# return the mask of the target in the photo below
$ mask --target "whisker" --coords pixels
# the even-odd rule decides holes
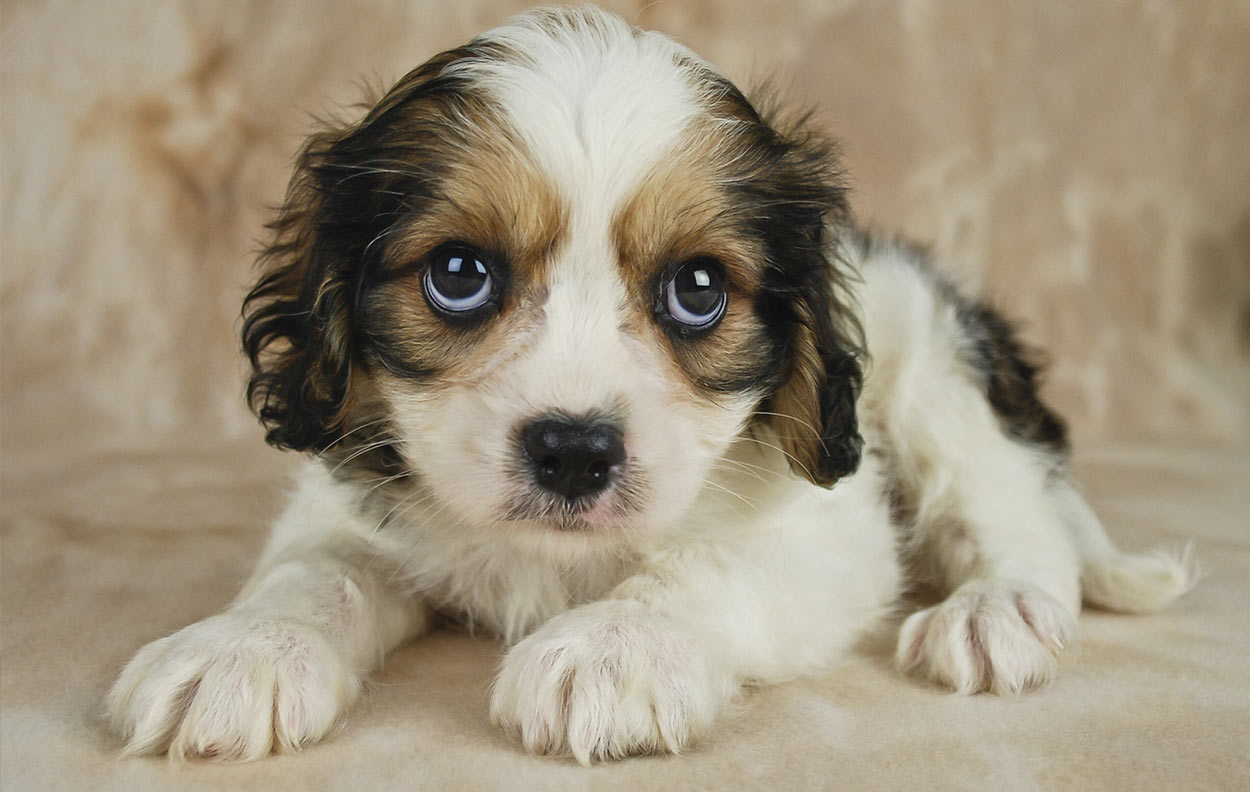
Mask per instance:
[[[707,495],[713,502],[729,510],[741,521],[747,521],[747,517],[741,510],[722,498],[719,493],[713,492]],[[758,508],[754,504],[750,504],[753,510],[759,512]],[[728,490],[729,494],[735,494]]]
[[[810,470],[799,460],[791,454],[783,449],[773,444],[743,434],[737,439],[752,442],[753,442],[765,447],[772,449],[780,453],[800,467],[809,478],[814,478]]]
[[[703,477],[701,477],[702,482],[706,485],[739,499],[758,513],[759,509],[758,504],[754,501],[718,483]]]
[[[377,522],[369,534],[370,540],[391,518],[393,514],[398,520],[414,508],[424,505],[433,499],[433,493],[427,491],[415,490],[395,503]],[[395,512],[403,507],[402,511]]]
[[[386,422],[388,418],[381,418],[358,425],[349,431],[344,433],[320,451],[318,455],[322,455],[336,445],[340,443],[349,436],[363,429]]]
[[[349,455],[332,468],[330,475],[332,476],[346,464],[364,454],[376,449],[400,444],[398,438],[387,438],[387,439],[368,444],[358,449]]]
[[[788,419],[811,431],[817,437],[823,452],[828,453],[828,448],[826,444],[825,439],[820,432],[808,422],[795,416],[775,412],[763,411],[756,411],[756,415],[760,415],[771,416]]]
[[[414,475],[413,471],[405,470],[401,472],[390,476],[364,480],[360,483],[365,484],[373,482],[377,482],[364,493],[364,496],[368,496],[378,489],[393,481]]]
[[[326,452],[342,442],[351,435],[364,429],[384,423],[389,419],[380,418],[359,425],[341,435],[318,452],[317,459],[324,459]],[[325,486],[330,478],[326,478],[318,487],[309,500],[309,520],[312,520],[312,511],[313,505],[321,496]],[[339,470],[342,465],[349,461],[351,457],[337,464],[330,472],[330,477]]]
[[[748,468],[740,463],[737,463],[732,460],[723,460],[715,460],[712,465],[712,470],[720,470],[729,473],[740,473],[751,476],[762,483],[767,483],[765,479],[757,472]],[[723,465],[734,465],[737,467],[723,467]]]
[[[408,549],[403,556],[396,562],[395,567],[385,584],[389,586],[393,581],[396,575],[402,570],[413,553],[421,543],[421,538],[418,534],[410,544]],[[431,522],[438,518],[448,508],[447,504],[443,504],[431,514],[426,516],[426,522]],[[401,516],[417,506],[417,504],[411,504],[398,516]]]
[[[379,519],[369,533],[367,540],[371,542],[382,527],[400,507],[405,507],[396,515],[396,519],[401,518],[413,509],[424,505],[433,499],[433,493],[416,490],[396,503],[388,512]],[[412,551],[420,542],[420,536],[413,539],[413,543],[402,559],[396,566],[387,582],[391,581],[398,572],[403,563],[411,556]],[[376,553],[365,566],[365,571],[369,571],[378,557]]]
[[[778,479],[786,479],[788,474],[765,466],[749,463],[744,461],[725,458],[715,460],[715,464],[725,463],[737,466],[747,471],[755,472],[766,473]]]
[[[793,421],[806,428],[819,437],[820,433],[812,424],[795,416],[781,413],[761,410],[757,410],[754,415],[769,416],[784,418]]]

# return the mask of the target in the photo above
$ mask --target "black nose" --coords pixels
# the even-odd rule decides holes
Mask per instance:
[[[545,419],[530,423],[523,430],[522,441],[525,452],[533,466],[538,484],[571,500],[600,492],[610,483],[613,466],[620,464],[625,458],[625,450],[621,432],[610,424],[563,419]]]

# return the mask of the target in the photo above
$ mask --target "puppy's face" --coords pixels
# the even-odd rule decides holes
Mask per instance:
[[[358,125],[315,136],[306,148],[268,256],[270,270],[253,292],[243,339],[257,369],[250,393],[276,445],[345,454],[378,434],[398,452],[392,463],[413,474],[439,508],[460,521],[511,532],[558,531],[616,537],[664,528],[684,515],[729,443],[766,413],[796,472],[826,486],[856,466],[859,445],[853,406],[859,378],[851,319],[835,296],[838,274],[826,256],[829,230],[845,213],[828,150],[799,127],[782,133],[764,120],[738,91],[685,50],[659,35],[636,32],[611,16],[582,11],[537,13],[432,60],[400,81]]]

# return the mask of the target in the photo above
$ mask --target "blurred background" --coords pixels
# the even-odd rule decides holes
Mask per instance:
[[[833,777],[855,787],[1061,788],[1088,778],[1088,788],[1250,788],[1236,759],[1245,716],[1250,446],[1250,0],[615,0],[604,4],[636,23],[675,35],[743,85],[770,78],[797,102],[813,105],[843,145],[859,221],[930,245],[954,275],[1022,320],[1027,340],[1048,348],[1053,363],[1045,394],[1072,421],[1078,476],[1119,543],[1138,550],[1193,540],[1208,573],[1196,591],[1162,615],[1139,620],[1087,614],[1081,661],[1049,694],[1017,700],[953,699],[900,682],[881,657],[861,657],[835,676],[760,693],[705,746],[674,763],[646,760],[592,771],[609,789],[718,787],[777,774],[775,788],[813,788]],[[135,790],[171,786],[165,762],[117,762],[118,743],[98,723],[99,703],[120,666],[144,643],[218,610],[234,596],[259,552],[296,456],[269,450],[244,403],[238,308],[253,277],[254,252],[314,116],[334,114],[438,52],[502,22],[529,4],[508,0],[344,2],[338,0],[0,0],[0,632],[0,789]],[[500,647],[448,634],[396,653],[344,731],[315,752],[233,768],[182,768],[178,784],[195,789],[362,788],[427,779],[429,787],[585,787],[581,768],[526,761],[486,723],[485,688]]]
[[[929,244],[953,273],[1023,321],[1028,341],[1046,346],[1053,362],[1046,394],[1071,419],[1077,444],[1149,439],[1246,444],[1250,429],[1250,5],[1244,0],[1167,2],[984,0],[921,2],[663,0],[603,3],[634,22],[678,37],[743,85],[770,78],[798,102],[812,104],[843,144],[860,222]],[[216,437],[260,444],[261,432],[244,406],[237,316],[270,207],[281,200],[294,153],[315,116],[336,112],[362,95],[362,84],[388,84],[433,54],[501,22],[530,4],[503,0],[444,2],[14,2],[3,3],[0,244],[3,449],[6,470],[27,449],[163,445]]]

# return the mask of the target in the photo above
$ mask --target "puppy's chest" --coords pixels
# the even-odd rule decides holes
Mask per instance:
[[[471,631],[503,639],[507,644],[516,642],[550,619],[578,605],[601,598],[601,596],[574,596],[556,586],[535,585],[533,580],[515,581],[511,585],[472,589],[458,589],[442,586],[423,592],[425,596],[433,601],[439,614],[453,623],[465,626]]]
[[[503,563],[481,566],[482,572],[471,577],[446,576],[425,590],[423,595],[434,601],[441,612],[474,628],[480,628],[509,642],[518,640],[549,619],[576,606],[603,598],[628,574],[628,567],[621,562],[609,563],[587,559],[575,564],[557,563],[535,559],[514,559]]]
[[[398,582],[446,616],[471,628],[514,642],[545,621],[577,605],[604,598],[636,565],[636,559],[616,554],[578,554],[556,558],[519,548],[489,533],[451,530],[447,525],[408,524],[391,526],[387,536],[374,544],[381,555],[387,556]]]

